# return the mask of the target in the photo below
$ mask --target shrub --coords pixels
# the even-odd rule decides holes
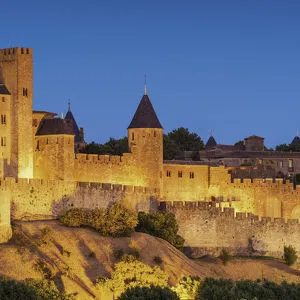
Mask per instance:
[[[284,282],[279,285],[275,283],[268,281],[255,281],[247,280],[233,281],[229,279],[220,279],[206,278],[201,282],[197,295],[197,300],[208,300],[221,299],[225,300],[238,299],[266,299],[271,300],[286,299],[293,300],[300,299],[300,284],[288,284]]]
[[[129,254],[124,254],[123,256],[122,254],[121,261],[129,263],[135,261],[136,259],[133,255]]]
[[[298,257],[297,256],[296,251],[294,247],[290,245],[291,246],[284,246],[284,260],[287,265],[293,265],[296,261]]]
[[[53,239],[54,232],[52,228],[49,226],[45,226],[41,231],[41,235],[39,239],[39,245],[46,245],[50,243]]]
[[[153,212],[151,213],[139,212],[138,217],[138,224],[135,231],[143,232],[155,236],[159,237],[167,241],[177,248],[182,248],[184,243],[184,239],[177,234],[178,230],[178,225],[174,214],[167,212]]]
[[[179,300],[179,298],[176,293],[171,290],[170,288],[164,287],[164,288],[157,286],[153,286],[149,287],[136,287],[127,289],[118,299],[121,300],[143,299],[150,299],[169,300]]]
[[[151,268],[151,267],[137,260],[132,261],[121,261],[115,265],[115,270],[111,274],[111,279],[103,279],[103,278],[96,283],[97,288],[103,291],[110,291],[114,293],[120,294],[128,288],[133,287],[149,287],[153,285],[162,287],[166,287],[168,282],[168,275],[158,267]]]
[[[117,259],[121,259],[124,254],[124,250],[120,248],[116,249],[115,249],[113,253],[113,254],[116,260]]]
[[[219,257],[222,261],[225,266],[231,259],[231,257],[229,253],[226,249],[222,249],[222,250]]]
[[[130,236],[132,233],[137,223],[137,213],[125,207],[120,203],[118,202],[111,205],[105,209],[92,209],[74,208],[69,210],[65,212],[60,216],[60,220],[63,225],[74,227],[87,226],[96,229],[101,235],[106,236],[111,236],[115,237],[124,236]]]
[[[155,256],[153,260],[155,263],[159,265],[163,263],[161,262],[163,262],[161,257],[157,256]]]
[[[53,281],[44,280],[26,279],[25,281],[19,282],[15,280],[8,280],[2,278],[0,281],[0,300],[7,300],[14,299],[19,300],[23,299],[30,300],[50,300],[54,299],[63,300],[68,300],[73,299],[73,297],[64,293],[60,293],[56,287]]]
[[[136,249],[130,249],[128,254],[131,255],[136,259],[140,259],[140,252]]]
[[[187,277],[183,277],[177,285],[176,287],[172,288],[173,292],[174,290],[180,298],[181,299],[195,299],[198,293],[199,288],[200,284],[200,278],[197,276],[189,276]]]

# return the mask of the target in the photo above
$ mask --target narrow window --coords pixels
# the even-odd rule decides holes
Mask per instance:
[[[154,137],[156,137],[156,131],[154,131]]]
[[[29,53],[29,49],[27,47],[26,52],[28,55]]]
[[[6,101],[5,97],[2,97],[2,102],[6,102]]]
[[[134,132],[132,132],[132,142],[134,140],[135,136],[134,137]]]
[[[283,161],[279,161],[278,164],[278,165],[281,169],[283,166]]]
[[[1,115],[1,124],[6,124],[6,115]]]
[[[38,139],[36,149],[39,150],[39,141]]]
[[[167,177],[171,177],[171,171],[167,171],[166,174]]]
[[[289,167],[289,168],[293,168],[293,160],[291,159],[290,158],[288,163]]]
[[[21,48],[21,54],[24,54],[24,48]]]
[[[181,178],[182,178],[182,171],[178,171],[178,177]]]
[[[6,146],[6,137],[1,137],[1,146]]]
[[[193,179],[194,177],[194,172],[190,172],[190,179]]]

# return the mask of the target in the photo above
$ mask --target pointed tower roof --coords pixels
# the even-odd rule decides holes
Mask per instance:
[[[68,109],[67,114],[66,114],[64,119],[69,120],[71,120],[73,124],[73,133],[75,136],[75,142],[80,142],[81,140],[80,136],[79,135],[80,132],[77,124],[73,115],[71,111],[70,104],[70,100],[68,103]]]
[[[4,84],[0,82],[0,94],[5,95],[10,95],[10,93],[7,88]]]
[[[212,148],[216,146],[217,144],[215,138],[211,135],[207,141],[206,146],[205,144],[205,148]]]
[[[128,128],[162,128],[162,126],[156,114],[149,98],[145,91],[145,92],[141,100],[132,120]]]

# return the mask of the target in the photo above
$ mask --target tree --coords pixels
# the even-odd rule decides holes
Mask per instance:
[[[240,150],[245,150],[245,147],[244,142],[245,141],[241,140],[239,141],[234,144],[235,148],[236,148]]]
[[[275,149],[277,151],[288,152],[290,151],[289,146],[290,145],[284,144],[279,144],[281,145],[277,145]]]
[[[177,287],[172,288],[173,292],[174,290],[180,298],[181,299],[195,299],[198,293],[199,288],[201,281],[200,283],[200,278],[197,276],[189,276],[187,277],[183,277],[180,281],[176,286]]]
[[[150,287],[142,287],[130,288],[125,291],[118,299],[121,300],[130,300],[135,299],[152,300],[154,299],[159,300],[178,300],[180,299],[175,292],[173,292],[170,288],[164,287],[164,288],[157,286],[152,286]]]
[[[190,133],[188,129],[183,127],[174,130],[169,133],[168,132],[168,137],[175,142],[177,146],[178,146],[180,151],[198,151],[204,149],[204,144],[200,136],[195,133]]]
[[[289,245],[290,246],[284,246],[284,261],[285,261],[287,265],[292,265],[296,262],[298,257],[297,256],[295,248],[293,246]]]
[[[178,225],[174,214],[167,212],[158,211],[160,212],[150,212],[152,213],[139,212],[138,217],[138,224],[136,227],[136,231],[143,232],[155,236],[159,237],[167,241],[171,244],[177,248],[182,248],[184,244],[184,240],[181,236],[177,234],[178,230]]]
[[[168,283],[168,275],[158,267],[156,266],[153,268],[137,260],[123,260],[115,265],[115,269],[112,273],[110,279],[106,278],[99,278],[96,282],[96,286],[99,290],[104,291],[109,291],[115,294],[120,294],[129,288],[142,287],[149,287],[154,286],[167,287]]]
[[[128,138],[126,137],[122,137],[124,138],[118,139],[110,138],[109,141],[103,144],[98,144],[93,141],[92,143],[86,145],[86,146],[83,152],[85,153],[92,154],[102,154],[121,155],[128,152],[129,152],[128,143]]]
[[[174,130],[170,132],[166,135],[164,135],[163,143],[164,153],[164,159],[170,160],[178,157],[182,151],[192,151],[197,152],[204,149],[204,144],[200,136],[195,133],[190,133],[188,129],[183,127]],[[199,158],[194,153],[193,158]]]

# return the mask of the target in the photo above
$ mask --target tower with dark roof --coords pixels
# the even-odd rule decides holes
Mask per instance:
[[[152,187],[161,188],[161,183],[163,160],[163,129],[145,89],[145,91],[136,111],[128,128],[128,138],[129,148],[133,155],[138,171],[136,175],[137,177],[137,184],[144,186],[148,186]]]
[[[69,100],[68,105],[68,110],[65,116],[65,119],[70,121],[73,125],[72,128],[74,136],[74,143],[75,151],[76,153],[80,152],[80,150],[84,149],[85,145],[84,136],[84,131],[82,127],[81,126],[79,130],[77,123],[71,110],[71,105]]]

